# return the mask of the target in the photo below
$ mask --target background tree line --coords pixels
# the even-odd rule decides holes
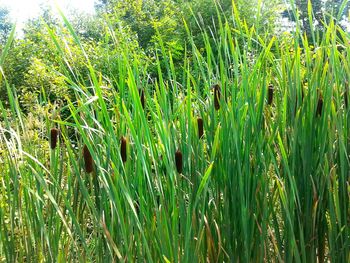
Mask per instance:
[[[208,0],[122,0],[97,0],[95,4],[96,11],[94,15],[87,15],[76,12],[70,17],[86,53],[90,58],[98,72],[103,76],[118,76],[118,60],[131,58],[123,58],[120,51],[125,48],[132,50],[131,54],[146,65],[151,77],[157,75],[157,69],[154,63],[156,56],[161,57],[161,48],[165,49],[172,54],[172,58],[177,66],[181,67],[184,54],[191,56],[191,51],[187,49],[188,33],[192,35],[193,40],[199,49],[205,45],[202,33],[206,31],[210,41],[214,41],[219,18],[223,21],[232,14],[232,0],[226,0]],[[3,69],[9,84],[16,87],[23,109],[28,110],[42,96],[47,96],[50,101],[59,101],[64,104],[65,99],[73,92],[66,80],[59,72],[69,72],[76,82],[88,87],[90,82],[83,54],[68,31],[55,17],[49,8],[43,8],[41,17],[30,20],[24,26],[22,36],[15,39]],[[285,16],[295,21],[297,16],[305,32],[312,40],[313,30],[308,20],[310,13],[308,2],[303,0],[296,0],[296,9],[280,0],[236,0],[235,4],[242,20],[246,23],[247,27],[254,25],[254,29],[263,35],[272,36],[276,34],[276,29],[284,25],[278,23],[280,16]],[[349,4],[340,0],[330,1],[319,1],[312,1],[312,15],[316,22],[315,28],[322,29],[323,21],[332,18],[340,20],[347,14]],[[9,11],[5,8],[0,8],[0,44],[4,44],[13,24],[10,18]],[[5,82],[0,84],[0,100],[6,104]],[[62,43],[53,43],[50,34],[66,37],[59,38]],[[65,54],[64,58],[58,53],[57,45],[61,47]],[[118,38],[118,46],[113,43],[112,38]],[[230,27],[235,27],[232,21],[226,20]]]

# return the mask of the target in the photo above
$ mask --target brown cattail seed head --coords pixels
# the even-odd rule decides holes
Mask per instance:
[[[59,130],[55,128],[52,128],[50,132],[50,145],[51,149],[55,149],[56,148],[59,134]]]
[[[304,95],[305,97],[304,90],[304,89],[303,86],[301,90],[302,94],[302,103],[304,100]]]
[[[125,163],[127,160],[127,139],[123,136],[122,135],[121,140],[120,152],[123,163]]]
[[[317,102],[316,116],[320,117],[322,113],[323,105],[323,100],[322,96],[319,96],[318,103]]]
[[[177,150],[175,154],[175,160],[176,168],[178,173],[182,173],[182,165],[183,167],[182,160],[182,154],[180,150]]]
[[[87,146],[85,145],[84,144],[83,151],[83,156],[84,160],[85,168],[86,173],[90,173],[93,172],[93,160],[90,152]]]
[[[268,89],[268,105],[272,105],[273,100],[274,88],[272,84],[269,84]]]
[[[203,126],[203,119],[199,117],[198,119],[197,117],[198,132],[198,136],[200,140],[201,138],[202,137],[204,133]]]
[[[139,217],[140,211],[140,205],[138,200],[135,200],[134,203],[134,207],[137,214]]]
[[[215,110],[219,110],[220,108],[220,101],[221,93],[221,89],[219,85],[220,84],[216,84],[213,86],[214,90],[214,104]]]
[[[141,89],[140,88],[139,93],[141,103],[143,110],[145,107],[145,96],[144,91],[145,90]]]

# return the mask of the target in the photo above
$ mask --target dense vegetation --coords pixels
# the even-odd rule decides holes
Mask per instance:
[[[306,6],[300,1],[287,6],[279,1],[216,1],[206,0],[118,1],[97,1],[95,16],[76,14],[68,19],[62,11],[57,19],[49,9],[45,9],[41,18],[28,21],[23,30],[23,36],[17,38],[4,8],[0,10],[2,45],[0,59],[0,262],[287,262],[350,262],[350,138],[349,121],[350,41],[348,32],[341,27],[341,20],[348,9],[348,1],[332,1],[326,12],[319,13],[321,1]],[[295,30],[286,33],[278,23],[281,12],[295,22]]]

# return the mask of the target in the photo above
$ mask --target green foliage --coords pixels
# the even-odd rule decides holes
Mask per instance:
[[[105,37],[105,29],[104,22],[103,18],[99,17],[90,14],[86,14],[77,12],[73,15],[72,20],[72,25],[76,32],[82,40],[83,41],[90,41],[97,42],[102,41]]]
[[[178,1],[170,2],[163,14],[152,1],[113,1],[104,17],[83,18],[96,26],[87,29],[82,21],[70,24],[62,13],[63,24],[50,18],[34,20],[28,24],[23,38],[12,43],[12,34],[0,58],[2,89],[0,103],[0,260],[10,262],[76,262],[278,262],[349,262],[350,235],[349,138],[349,36],[331,19],[324,33],[312,46],[300,28],[279,38],[274,36],[263,22],[270,16],[269,9],[257,4],[258,16],[251,18],[242,3],[217,2],[195,1],[179,6]],[[58,128],[60,132],[56,148],[49,148],[52,137],[51,128]],[[138,31],[142,31],[142,20],[150,30],[141,44]],[[198,118],[202,118],[204,135],[199,137]],[[121,6],[120,14],[112,11],[116,4]],[[92,162],[92,172],[86,170],[86,162]],[[177,15],[177,9],[182,12],[183,24]],[[180,8],[171,10],[172,4]]]
[[[326,30],[325,25],[329,25],[331,21],[335,21],[338,25],[347,13],[349,11],[350,5],[348,0],[315,0],[311,1],[297,0],[292,4],[293,7],[294,3],[297,8],[296,13],[290,12],[290,17],[293,21],[298,18],[302,28],[308,37],[310,41],[317,41],[321,38],[324,31]],[[309,24],[311,20],[313,23]],[[317,40],[313,39],[317,37]],[[312,20],[309,18],[312,17]]]
[[[38,58],[33,58],[24,76],[24,86],[20,87],[20,101],[22,106],[29,109],[38,102],[35,100],[40,96],[38,95],[46,96],[46,100],[51,102],[58,101],[62,101],[68,93],[65,80],[65,77],[58,73],[57,69],[50,67]]]
[[[41,19],[28,21],[24,29],[24,37],[15,41],[4,64],[3,69],[7,77],[8,83],[18,88],[20,97],[25,96],[26,98],[22,102],[30,107],[30,102],[36,101],[38,92],[44,90],[48,92],[52,86],[56,86],[58,82],[63,82],[59,80],[51,86],[50,82],[53,80],[53,76],[58,74],[51,74],[58,69],[59,61],[58,53],[49,35],[45,29],[45,22]],[[1,96],[6,96],[4,83],[0,88],[1,92]],[[51,27],[56,26],[55,21],[51,21]],[[47,76],[50,76],[50,81],[46,80]],[[50,17],[47,13],[46,17]]]
[[[136,35],[141,48],[148,49],[152,41],[157,34],[164,38],[165,42],[169,40],[175,41],[177,28],[180,21],[179,13],[180,11],[179,6],[170,0],[157,1],[153,0],[149,1],[108,1],[101,10],[109,13],[109,18],[115,22],[121,21],[124,26],[128,26]]]
[[[13,26],[13,22],[11,20],[8,8],[0,7],[0,45],[4,45],[5,44]]]

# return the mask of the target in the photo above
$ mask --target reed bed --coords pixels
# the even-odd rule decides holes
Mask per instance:
[[[190,56],[184,56],[182,72],[177,72],[171,59],[166,60],[164,72],[158,59],[158,76],[147,82],[147,67],[136,59],[128,60],[128,49],[116,63],[121,70],[109,83],[113,96],[104,96],[101,79],[87,57],[86,62],[93,89],[88,89],[67,74],[67,85],[74,88],[75,98],[64,107],[71,113],[67,119],[53,118],[47,113],[39,145],[24,139],[28,124],[19,106],[15,87],[7,86],[10,114],[0,101],[0,261],[13,262],[287,262],[350,262],[350,145],[348,96],[350,41],[340,27],[330,22],[322,38],[311,48],[299,28],[286,39],[260,36],[245,26],[234,8],[232,18],[237,26],[234,30],[221,20],[212,34],[216,40],[210,43],[207,33],[203,32],[204,52],[192,43]],[[69,23],[62,15],[66,24],[76,42],[80,43]],[[162,57],[170,56],[160,42]],[[10,47],[12,35],[3,51],[2,57]],[[338,45],[345,46],[342,51],[337,50]],[[52,33],[54,43],[58,36]]]

